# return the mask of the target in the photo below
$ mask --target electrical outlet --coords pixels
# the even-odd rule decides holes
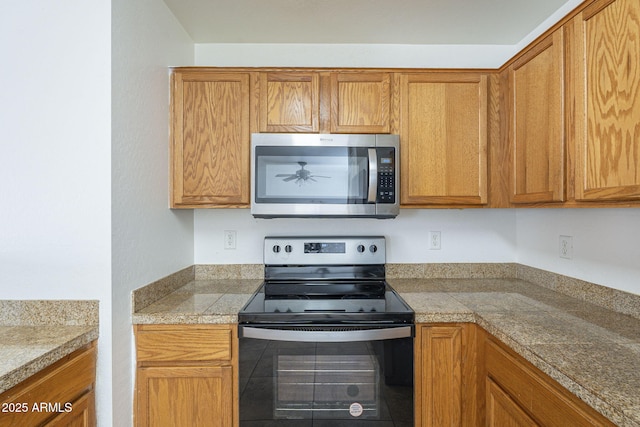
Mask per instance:
[[[440,250],[441,248],[441,232],[439,231],[430,231],[429,234],[429,249],[432,250]]]
[[[572,259],[573,255],[573,249],[572,236],[568,236],[560,235],[559,238],[559,257],[567,259]]]
[[[236,242],[237,232],[234,230],[225,230],[224,233],[224,249],[236,249]]]

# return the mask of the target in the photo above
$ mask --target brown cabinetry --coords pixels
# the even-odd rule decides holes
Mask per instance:
[[[260,132],[297,132],[314,133],[319,131],[319,120],[320,80],[318,72],[261,72],[260,77]]]
[[[452,324],[450,325],[417,325],[415,342],[414,385],[416,398],[415,413],[415,426],[477,426],[476,396],[475,355],[475,325],[467,324]]]
[[[219,72],[191,69],[173,71],[172,80],[172,116],[171,121],[172,133],[171,156],[171,207],[214,207],[245,206],[249,204],[250,175],[249,171],[251,122],[250,103],[250,90],[252,74],[245,72]]]
[[[390,89],[391,77],[390,73],[365,72],[343,73],[331,73],[331,133],[390,133],[390,125],[391,94]]]
[[[481,205],[487,203],[487,76],[479,73],[434,73],[403,74],[400,78],[400,129],[401,151],[401,202],[404,207],[438,205]]]
[[[96,348],[95,342],[86,347],[78,350],[14,387],[0,395],[3,410],[0,416],[0,427],[47,425],[51,426],[67,426],[88,427],[96,425],[95,401]]]
[[[563,32],[562,28],[548,36],[531,48],[509,67],[508,128],[510,147],[512,152],[511,203],[520,203],[561,202],[565,197],[565,154],[564,101],[564,51]]]
[[[167,426],[178,427],[182,426],[207,425],[224,427],[238,425],[237,354],[237,342],[236,327],[232,325],[137,325],[135,329],[137,362],[135,402],[136,426]]]
[[[486,410],[487,426],[533,426],[537,425],[562,427],[567,426],[613,426],[613,424],[538,369],[491,336],[482,334],[486,336],[482,350],[484,354]]]
[[[362,71],[345,72],[321,71],[305,71],[265,71],[260,73],[259,97],[260,101],[260,132],[345,133],[390,133],[391,92],[390,88],[391,74],[384,72]]]
[[[571,78],[574,96],[572,117],[575,148],[575,199],[586,201],[640,200],[640,76],[640,3],[636,0],[599,0],[592,3],[578,14],[569,25],[571,57]]]

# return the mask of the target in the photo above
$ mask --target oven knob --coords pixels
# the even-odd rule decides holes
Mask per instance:
[[[290,245],[286,245],[285,248],[285,252],[290,253],[292,252],[292,246]]]
[[[374,253],[377,252],[378,249],[376,245],[371,245],[369,248],[370,252]]]
[[[359,253],[363,253],[365,250],[365,246],[363,245],[359,245],[357,246],[357,250]]]
[[[274,245],[272,249],[274,253],[279,253],[281,251],[281,247],[278,245]]]

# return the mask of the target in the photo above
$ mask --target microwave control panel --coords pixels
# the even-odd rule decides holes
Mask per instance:
[[[377,150],[378,184],[378,188],[376,200],[377,203],[395,203],[396,198],[395,159],[395,149],[391,147],[378,147]]]

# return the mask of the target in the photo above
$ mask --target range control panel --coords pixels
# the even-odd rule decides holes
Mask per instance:
[[[264,245],[264,264],[269,265],[339,265],[362,264],[386,264],[386,251],[385,238],[381,236],[355,236],[337,237],[333,236],[291,237],[280,237],[270,236],[265,238]]]

